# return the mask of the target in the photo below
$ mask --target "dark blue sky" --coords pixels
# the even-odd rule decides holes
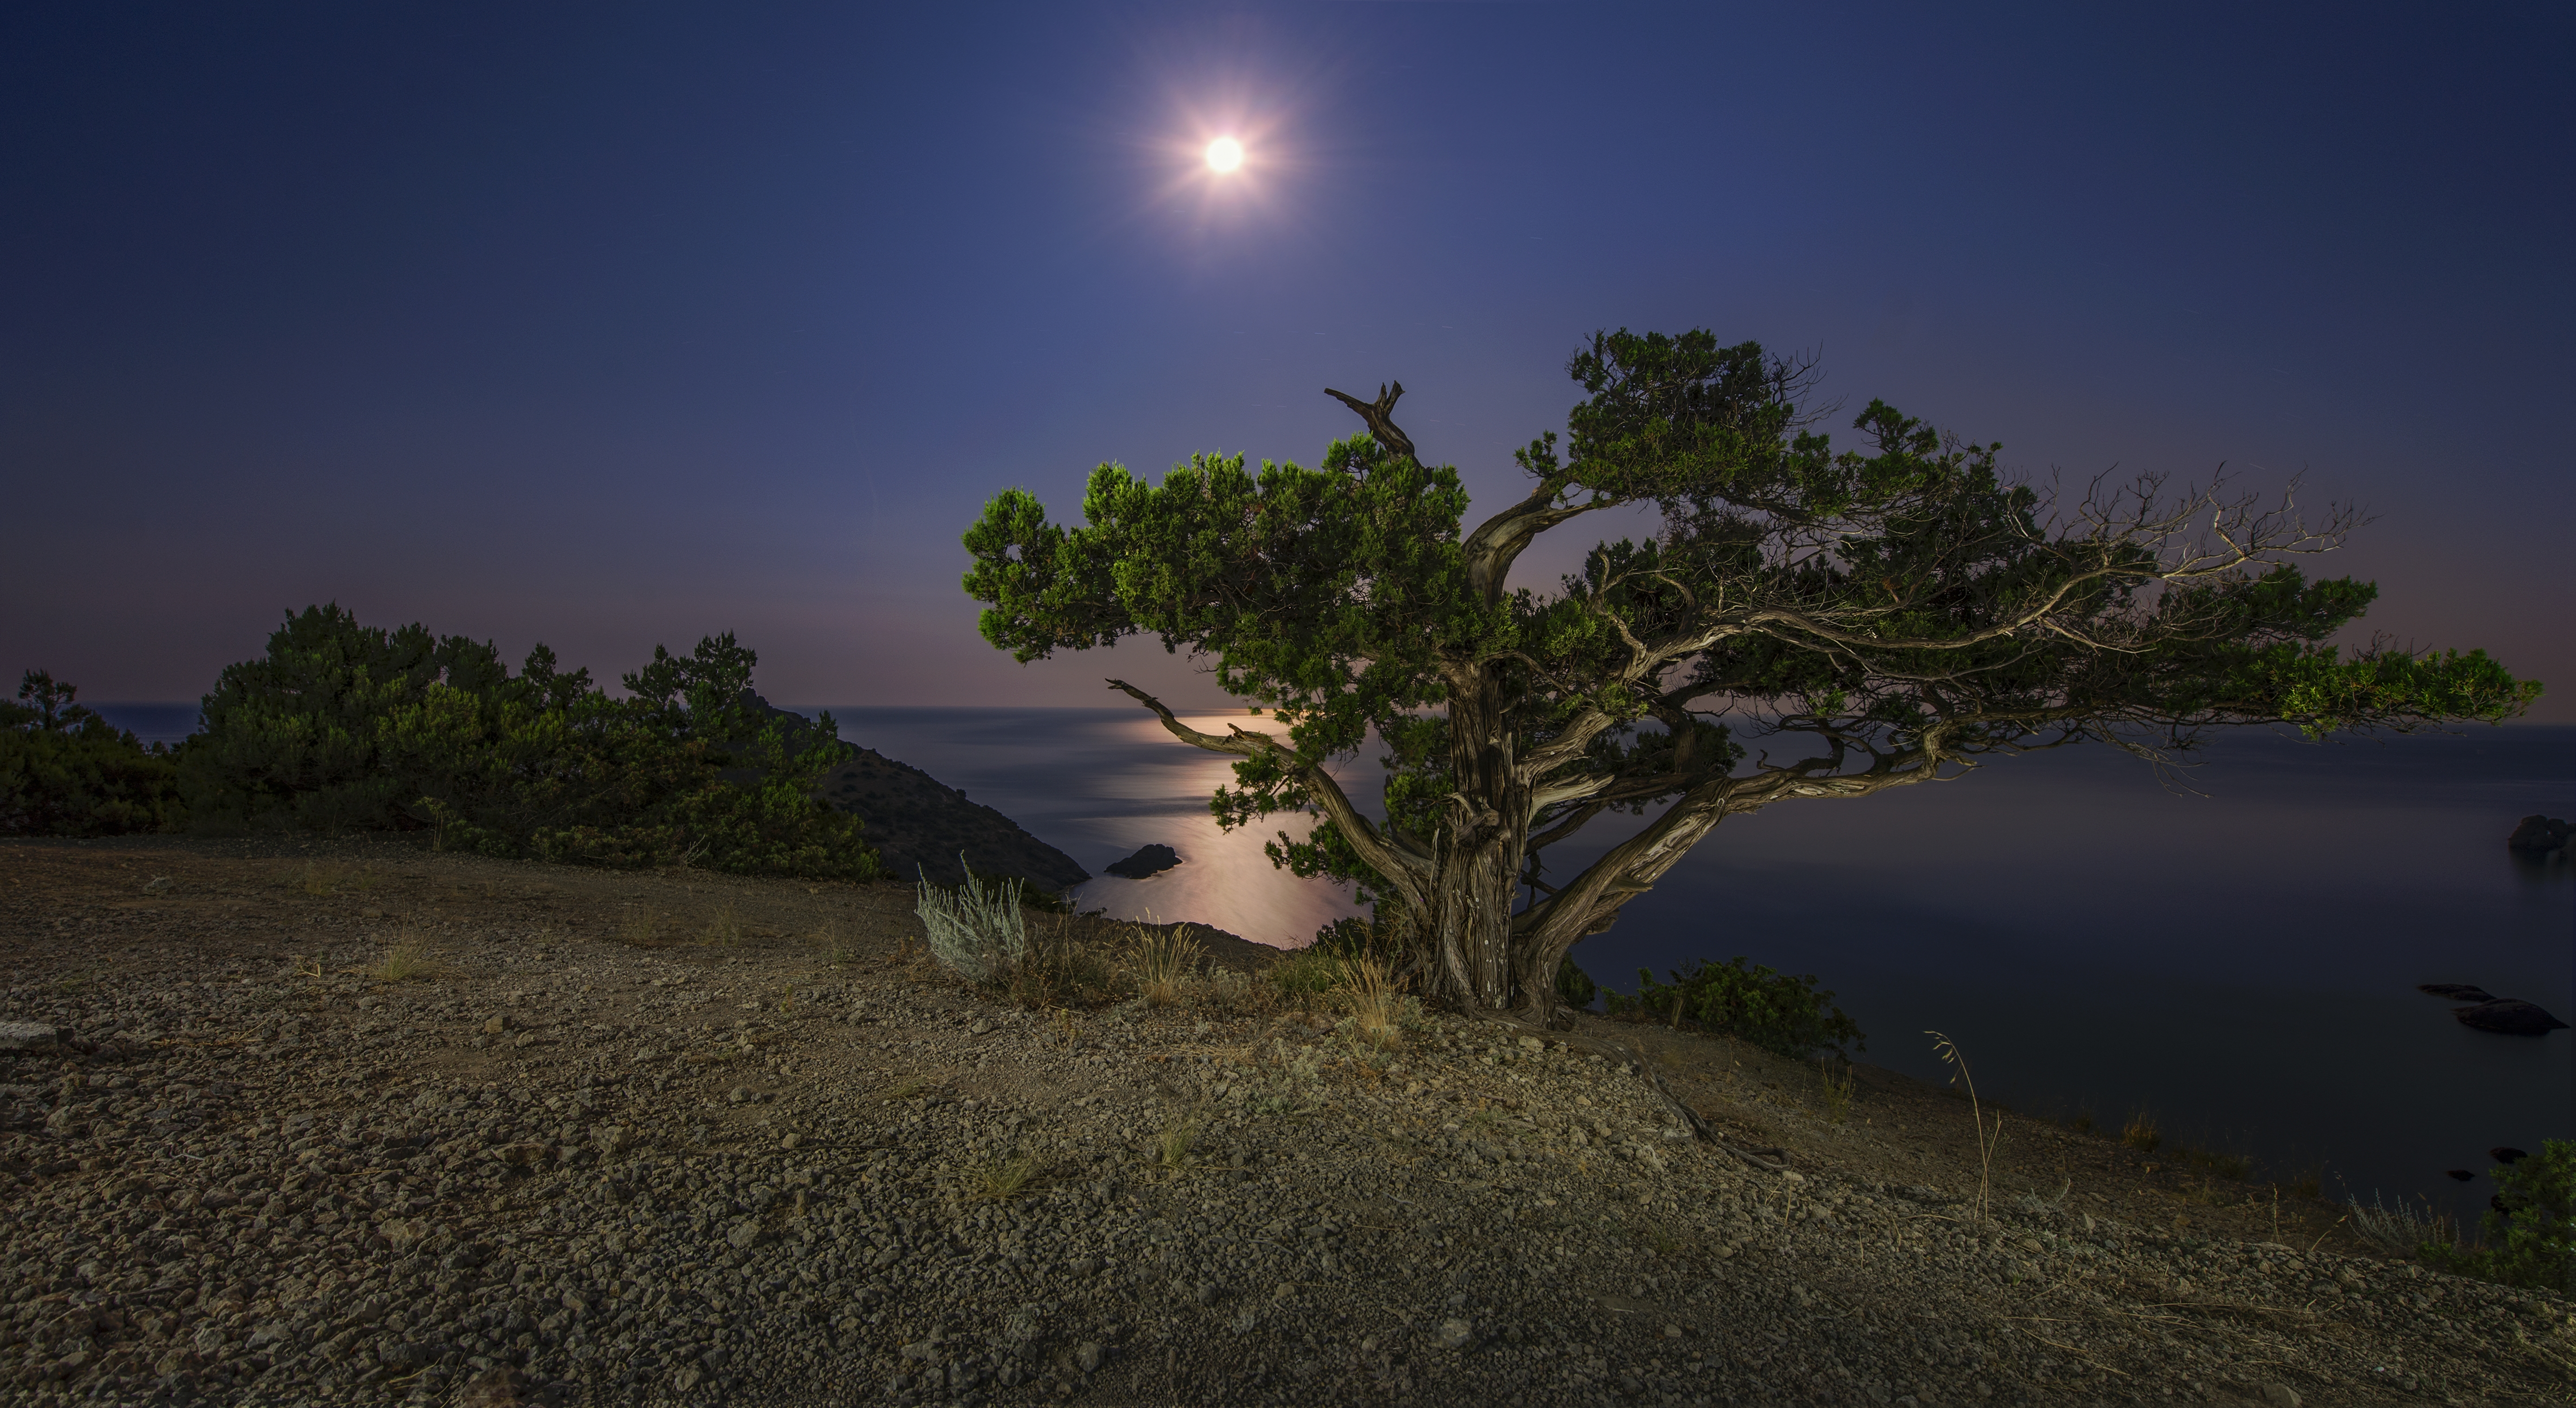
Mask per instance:
[[[957,537],[992,491],[1021,484],[1068,512],[1097,460],[1156,470],[1199,448],[1305,461],[1357,423],[1320,392],[1406,382],[1402,420],[1428,456],[1458,463],[1487,507],[1521,492],[1508,449],[1563,420],[1566,355],[1594,327],[1689,328],[1822,352],[1834,396],[1877,397],[1984,441],[2025,472],[2233,468],[2380,514],[2333,568],[2382,582],[2372,625],[2427,643],[2481,644],[2557,688],[2537,717],[2576,720],[2576,577],[2569,560],[2576,30],[2564,8],[2002,10],[1451,5],[1220,7],[13,7],[0,17],[0,476],[9,508],[0,667],[47,666],[101,700],[193,697],[295,606],[335,598],[368,619],[493,638],[515,656],[538,638],[605,676],[724,628],[758,648],[771,698],[827,703],[1104,703],[1101,674],[1157,679],[1195,703],[1219,697],[1151,646],[1021,669],[976,639]],[[1221,130],[1245,134],[1254,165],[1220,189],[1193,172],[1196,147]]]

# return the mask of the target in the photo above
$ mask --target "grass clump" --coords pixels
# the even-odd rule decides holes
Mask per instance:
[[[1197,1165],[1196,1143],[1202,1126],[1195,1116],[1183,1115],[1171,1120],[1159,1131],[1148,1146],[1147,1155],[1149,1166],[1167,1176],[1178,1176],[1188,1172]]]
[[[658,933],[658,919],[651,911],[630,908],[621,918],[618,935],[619,941],[634,946],[647,947],[655,945]]]
[[[1284,954],[1263,970],[1263,979],[1291,1005],[1307,1008],[1321,1005],[1345,980],[1346,964],[1342,956],[1317,945]]]
[[[2428,1202],[2420,1208],[2400,1200],[2394,1208],[2383,1205],[2375,1192],[2372,1204],[2366,1207],[2355,1198],[2347,1200],[2347,1211],[2352,1227],[2360,1235],[2393,1255],[2416,1256],[2426,1245],[2455,1246],[2457,1234],[2448,1216],[2433,1212]]]
[[[1856,1022],[1832,1003],[1833,992],[1819,989],[1815,975],[1786,975],[1740,956],[1722,964],[1705,960],[1691,970],[1670,970],[1671,983],[1657,982],[1648,970],[1640,969],[1637,994],[1604,993],[1604,1001],[1610,1015],[1634,1021],[1662,1020],[1678,1028],[1688,1023],[1714,1033],[1730,1035],[1792,1059],[1803,1060],[1820,1048],[1840,1049],[1849,1042],[1866,1051],[1866,1039]]]
[[[2161,1146],[2163,1138],[2159,1122],[2152,1112],[2141,1110],[2132,1114],[2122,1129],[2120,1142],[2142,1153],[2152,1154]]]
[[[1828,1058],[1819,1058],[1820,1082],[1820,1103],[1827,1118],[1837,1124],[1847,1120],[1856,1092],[1856,1073],[1847,1061],[1838,1067]]]
[[[963,1169],[960,1184],[968,1201],[989,1202],[1008,1201],[1032,1190],[1045,1169],[1037,1153],[1024,1151],[1016,1154],[983,1158],[969,1162]]]
[[[1347,964],[1342,981],[1333,992],[1348,1010],[1348,1031],[1354,1041],[1380,1051],[1390,1050],[1402,1043],[1402,1024],[1406,1014],[1405,997],[1389,979],[1384,969],[1373,959],[1362,959]]]
[[[2481,1218],[2481,1244],[2467,1249],[2428,1240],[2419,1251],[2425,1261],[2439,1268],[2502,1284],[2576,1295],[2576,1140],[2545,1140],[2540,1152],[2489,1170],[2499,1189],[2492,1210]]]
[[[1130,960],[1136,976],[1139,996],[1154,1008],[1176,1005],[1182,1000],[1187,985],[1205,956],[1203,946],[1190,934],[1188,925],[1174,925],[1164,928],[1137,926],[1131,939]]]
[[[1115,981],[1110,965],[1078,937],[1075,915],[1052,910],[1036,926],[1023,926],[1023,944],[1018,956],[1002,967],[989,982],[997,997],[1030,1011],[1044,1011],[1068,1002],[1092,1004],[1110,999]]]
[[[442,970],[430,955],[426,940],[417,934],[404,934],[389,944],[384,954],[367,971],[366,976],[377,982],[396,983],[434,976]]]
[[[969,870],[961,884],[953,889],[934,886],[924,872],[920,877],[916,913],[923,923],[931,955],[950,973],[979,984],[1007,978],[1027,951],[1027,933],[1021,907],[1022,882],[1006,878],[989,887]]]
[[[719,908],[710,921],[704,935],[704,941],[711,946],[725,948],[739,947],[743,938],[743,928],[733,905],[729,901]]]

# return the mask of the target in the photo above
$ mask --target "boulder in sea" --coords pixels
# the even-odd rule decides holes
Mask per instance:
[[[2499,1164],[2510,1165],[2530,1156],[2525,1150],[2509,1146],[2498,1146],[2488,1150],[2489,1156]]]
[[[2567,847],[2574,829],[2566,821],[2537,814],[2524,817],[2508,839],[2508,847],[2513,850],[2538,854],[2561,850]]]
[[[2478,1030],[2501,1034],[2541,1036],[2552,1030],[2565,1028],[2567,1024],[2534,1004],[2522,1000],[2506,998],[2455,1009],[2453,1015],[2464,1024]]]
[[[1104,868],[1108,874],[1131,879],[1144,879],[1182,864],[1182,858],[1169,846],[1157,843],[1146,845],[1131,855]]]
[[[2496,1001],[2493,995],[2472,984],[2436,983],[2418,985],[2418,991],[2454,1002],[2481,1003]]]

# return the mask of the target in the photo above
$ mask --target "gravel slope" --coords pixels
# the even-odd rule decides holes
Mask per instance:
[[[920,965],[904,891],[578,872],[378,848],[150,843],[0,846],[1,1017],[68,1033],[0,1058],[0,1397],[35,1403],[1699,1403],[2568,1403],[2576,1376],[2570,1307],[2246,1223],[2255,1208],[2178,1201],[2100,1140],[2030,1135],[2032,1187],[1980,1220],[1956,1148],[1918,1137],[1947,1101],[1875,1073],[1848,1115],[1829,1120],[1780,1066],[1730,1043],[1660,1038],[1637,1049],[1722,1126],[1790,1147],[1795,1173],[1762,1172],[1687,1137],[1630,1068],[1543,1042],[1437,1020],[1373,1063],[1322,1020],[1276,1008],[1257,981],[1222,970],[1174,1009],[1125,1006],[1058,1019],[994,1007]],[[384,983],[364,973],[408,935],[438,972]],[[1043,1169],[1018,1197],[986,1196],[1017,1157]],[[1176,1167],[1149,1153],[1172,1130],[1192,1136]]]

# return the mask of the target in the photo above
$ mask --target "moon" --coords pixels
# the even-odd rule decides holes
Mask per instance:
[[[1210,169],[1220,174],[1233,172],[1243,164],[1244,150],[1240,142],[1232,138],[1219,138],[1209,144],[1205,152],[1205,160]]]

